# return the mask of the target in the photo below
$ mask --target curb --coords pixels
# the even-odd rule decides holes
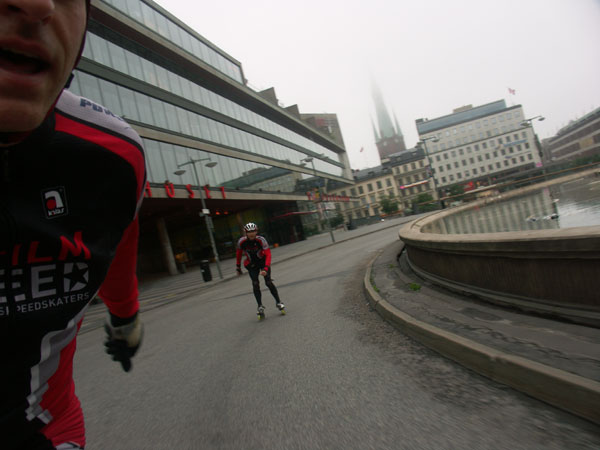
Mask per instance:
[[[493,380],[509,386],[532,397],[581,417],[594,423],[600,425],[600,383],[580,376],[486,346],[418,320],[394,307],[379,295],[370,283],[373,264],[381,254],[381,249],[368,264],[364,279],[364,288],[370,304],[383,318],[417,341],[440,354],[472,370]]]

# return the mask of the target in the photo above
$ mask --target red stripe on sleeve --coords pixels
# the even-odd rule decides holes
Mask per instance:
[[[138,293],[138,284],[135,270],[137,261],[138,236],[139,232],[138,218],[136,218],[126,230],[117,248],[116,255],[112,262],[107,275],[99,291],[99,295],[106,305],[111,313],[119,317],[124,318],[133,316],[139,310]]]
[[[57,113],[56,116],[56,125],[55,127],[57,131],[66,133],[97,144],[118,155],[129,163],[133,169],[137,180],[136,199],[141,197],[145,176],[145,165],[142,151],[135,145],[125,140],[92,127],[73,120]]]

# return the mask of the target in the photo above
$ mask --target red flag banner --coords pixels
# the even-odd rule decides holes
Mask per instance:
[[[509,94],[514,95],[516,94],[516,91],[514,89],[508,88]]]

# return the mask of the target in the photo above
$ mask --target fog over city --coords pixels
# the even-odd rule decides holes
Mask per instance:
[[[382,91],[388,111],[396,116],[408,148],[414,146],[418,138],[414,120],[420,118],[435,118],[452,113],[454,108],[470,104],[476,106],[505,98],[508,106],[522,103],[526,117],[543,116],[547,119],[534,125],[541,139],[551,137],[562,127],[600,106],[600,0],[472,0],[368,1],[348,0],[285,2],[269,0],[190,3],[186,0],[159,0],[159,4],[241,63],[250,86],[257,90],[274,87],[283,106],[297,104],[302,113],[337,113],[352,168],[363,168],[379,165],[372,126],[375,116],[371,87],[375,82]]]

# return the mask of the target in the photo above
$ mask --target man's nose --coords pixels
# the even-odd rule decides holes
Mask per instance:
[[[0,3],[5,4],[8,8],[11,11],[19,13],[25,20],[32,22],[40,22],[44,23],[48,21],[52,15],[55,9],[55,4],[54,0],[0,0]]]

